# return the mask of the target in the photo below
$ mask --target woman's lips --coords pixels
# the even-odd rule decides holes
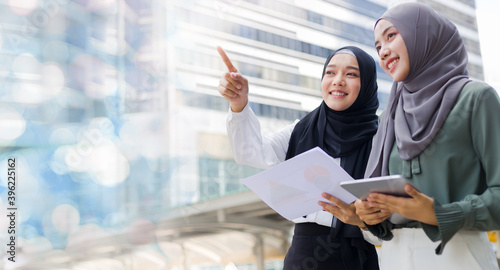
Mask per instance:
[[[399,58],[394,58],[390,59],[387,63],[387,67],[392,74],[394,68],[399,61]]]
[[[329,94],[336,97],[340,97],[348,95],[346,92],[338,90],[333,90],[329,92]]]

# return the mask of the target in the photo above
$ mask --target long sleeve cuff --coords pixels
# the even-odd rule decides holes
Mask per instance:
[[[251,114],[253,113],[250,108],[249,104],[247,102],[247,104],[241,112],[233,112],[229,106],[228,113],[227,122],[231,121],[233,119],[239,119],[246,118]]]
[[[459,230],[463,228],[464,222],[464,211],[462,207],[457,203],[442,205],[436,200],[434,202],[434,211],[438,222],[438,226],[434,226],[426,224],[423,224],[424,231],[429,238],[433,241],[437,241],[441,240],[440,245],[436,249],[436,254],[442,254],[445,245]]]
[[[365,225],[367,228],[373,235],[382,240],[387,241],[391,240],[393,237],[393,235],[391,231],[391,226],[389,221],[386,220],[381,223],[374,225],[369,225],[365,223]]]

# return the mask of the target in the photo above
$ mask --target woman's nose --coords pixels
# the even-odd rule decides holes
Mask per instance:
[[[333,79],[333,85],[338,85],[342,86],[344,84],[344,80],[342,76],[340,74],[336,76]]]
[[[384,46],[380,48],[379,55],[381,59],[382,59],[388,56],[389,55],[389,51],[387,47],[388,46]]]

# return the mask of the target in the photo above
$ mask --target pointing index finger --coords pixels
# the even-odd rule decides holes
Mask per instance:
[[[232,63],[228,57],[223,49],[219,46],[217,46],[217,50],[226,66],[230,72],[237,72],[237,70]]]

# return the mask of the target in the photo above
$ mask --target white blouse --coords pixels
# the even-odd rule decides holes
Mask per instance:
[[[261,131],[260,124],[252,109],[247,105],[241,112],[236,113],[229,109],[226,125],[229,140],[235,161],[239,164],[246,165],[262,169],[266,169],[278,164],[285,160],[290,138],[293,130],[299,119],[292,124],[288,125],[277,131],[267,134],[263,137]],[[311,222],[330,227],[332,226],[332,221],[337,218],[327,211],[319,211],[300,218],[294,219],[293,222],[298,223]],[[367,231],[361,230],[365,240],[375,245],[380,245],[382,241]],[[336,159],[340,164],[340,157]]]
[[[293,130],[298,120],[294,123],[286,126],[280,130],[267,134],[263,137],[261,133],[259,121],[251,108],[247,105],[242,112],[237,113],[233,112],[229,108],[229,114],[227,120],[227,131],[234,158],[237,163],[242,165],[246,165],[263,169],[267,169],[284,161],[287,153],[290,138]],[[292,220],[296,223],[312,222],[328,227],[332,226],[333,215],[325,211],[319,211],[303,217]],[[340,163],[340,158],[335,160]]]

